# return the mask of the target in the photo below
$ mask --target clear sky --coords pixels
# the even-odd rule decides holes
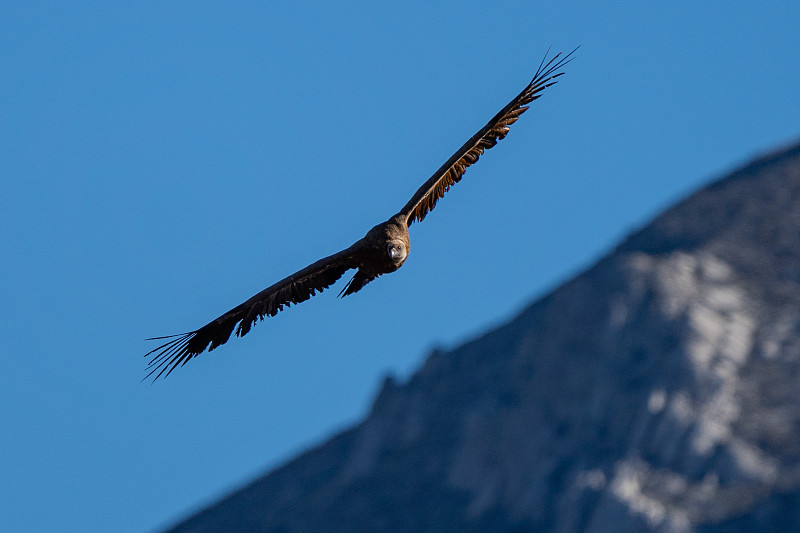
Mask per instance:
[[[385,374],[407,377],[434,347],[450,348],[507,318],[605,253],[613,244],[669,204],[755,155],[800,138],[800,5],[796,2],[460,2],[3,2],[0,6],[0,314],[0,530],[142,532],[158,529],[363,417]],[[550,45],[556,51],[582,46],[563,76],[443,200],[424,222],[411,227],[411,255],[403,268],[341,301],[334,297],[342,285],[257,326],[248,336],[198,358],[158,383],[141,382],[150,337],[194,329],[293,271],[347,246],[400,208],[431,173],[527,83]]]

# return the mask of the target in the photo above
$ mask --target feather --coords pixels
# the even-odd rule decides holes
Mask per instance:
[[[555,72],[571,61],[577,48],[560,59],[561,52],[548,60],[546,54],[533,78],[527,86],[466,143],[420,187],[398,214],[405,217],[407,225],[411,225],[414,221],[422,221],[453,184],[459,182],[468,167],[476,162],[486,149],[491,148],[508,133],[510,127],[528,108],[528,104],[540,97],[543,90],[556,83],[556,79],[564,73]]]
[[[151,338],[147,340],[171,339],[146,354],[150,359],[147,366],[145,380],[155,374],[154,380],[162,376],[166,377],[175,369],[206,350],[210,351],[226,343],[234,332],[240,337],[246,335],[258,321],[268,316],[273,316],[285,307],[305,301],[317,292],[321,292],[332,285],[348,270],[358,266],[359,255],[364,252],[359,242],[347,249],[318,261],[266,289],[197,330],[177,335]]]

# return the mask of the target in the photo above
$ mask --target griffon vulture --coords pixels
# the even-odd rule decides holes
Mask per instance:
[[[528,85],[460,148],[423,184],[397,214],[370,229],[365,236],[346,249],[322,259],[275,283],[202,327],[191,332],[148,340],[170,339],[145,355],[152,356],[147,366],[147,378],[155,373],[155,378],[168,375],[175,369],[206,350],[212,350],[227,342],[234,331],[241,337],[248,333],[257,321],[275,315],[285,307],[302,302],[334,284],[347,270],[358,269],[339,294],[340,298],[355,293],[381,275],[393,272],[401,267],[407,259],[410,247],[408,227],[414,222],[423,220],[449,188],[460,181],[467,168],[476,162],[484,152],[506,136],[510,126],[546,88],[556,83],[556,78],[564,74],[557,71],[571,60],[574,50],[560,59],[560,53],[549,60],[545,57]]]

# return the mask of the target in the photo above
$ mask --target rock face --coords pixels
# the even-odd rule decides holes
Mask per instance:
[[[174,531],[355,532],[700,531],[704,532],[797,530],[800,526],[800,144],[759,159],[691,196],[630,237],[592,267],[530,306],[512,321],[448,353],[435,352],[406,384],[387,380],[364,421],[176,526]]]

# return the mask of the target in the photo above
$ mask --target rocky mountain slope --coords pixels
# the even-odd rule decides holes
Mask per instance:
[[[434,352],[406,384],[387,380],[367,417],[360,423],[176,526],[173,531],[355,532],[700,531],[774,531],[800,528],[800,144],[761,158],[689,197],[631,236],[592,267],[527,308],[512,321],[448,353]]]

